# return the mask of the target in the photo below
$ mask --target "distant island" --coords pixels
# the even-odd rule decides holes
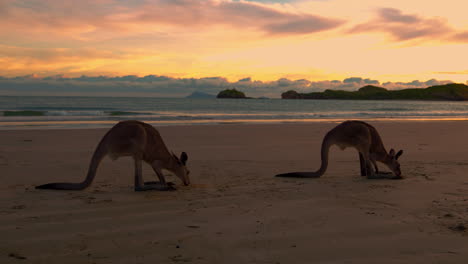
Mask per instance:
[[[433,86],[426,88],[416,88],[397,90],[388,90],[384,88],[370,85],[365,86],[356,91],[332,90],[328,89],[323,92],[299,93],[293,90],[282,93],[282,99],[340,99],[363,100],[439,100],[462,101],[468,100],[468,86],[464,84],[451,83],[451,84]]]
[[[220,91],[217,96],[217,98],[228,99],[246,99],[250,97],[246,97],[244,93],[235,89],[225,89],[227,90]]]
[[[196,91],[191,94],[185,97],[188,98],[214,98],[217,96],[210,94],[202,92]]]

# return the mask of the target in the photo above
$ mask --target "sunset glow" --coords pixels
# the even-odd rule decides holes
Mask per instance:
[[[404,81],[438,79],[466,83],[468,79],[468,20],[466,14],[468,2],[459,0],[432,1],[412,0],[367,0],[363,1],[335,0],[274,1],[188,0],[146,0],[138,1],[104,0],[61,1],[55,0],[31,0],[25,1],[1,0],[0,5],[0,50],[1,76],[9,77],[33,74],[43,77],[61,74],[74,77],[83,75],[94,76],[100,75],[113,76],[135,75],[142,76],[152,74],[169,76],[174,78],[222,76],[233,82],[249,76],[254,80],[269,81],[281,78],[307,79],[312,81],[342,79],[355,76],[386,81]]]

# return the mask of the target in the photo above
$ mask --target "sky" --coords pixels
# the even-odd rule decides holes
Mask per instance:
[[[0,0],[0,76],[8,78],[27,75],[32,77],[63,76],[72,78],[82,76],[118,76],[135,75],[141,77],[148,75],[167,76],[171,78],[198,78],[220,77],[231,83],[247,78],[265,83],[282,79],[321,82],[346,79],[351,77],[374,80],[380,83],[409,83],[416,80],[423,82],[434,80],[466,83],[468,79],[468,1],[460,0],[428,1],[424,0],[364,0],[360,1],[340,0],[249,0],[135,0],[131,1],[117,0]]]

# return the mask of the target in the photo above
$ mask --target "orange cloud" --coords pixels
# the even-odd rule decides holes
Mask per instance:
[[[468,31],[462,31],[464,32],[459,32],[454,34],[451,38],[452,40],[460,42],[468,42]]]
[[[136,75],[160,74],[175,77],[197,77],[222,75],[231,80],[241,78],[247,74],[264,81],[285,77],[293,79],[335,79],[352,75],[405,80],[438,78],[444,79],[452,76],[431,76],[436,72],[453,72],[465,69],[466,54],[464,45],[468,40],[467,31],[456,30],[455,26],[464,28],[463,14],[451,15],[450,12],[460,10],[452,5],[431,3],[431,8],[419,9],[421,2],[398,0],[391,4],[399,8],[379,8],[376,16],[369,7],[377,5],[374,1],[368,0],[359,5],[346,0],[308,1],[182,0],[90,0],[70,1],[48,0],[0,0],[0,61],[2,68],[0,75],[12,76],[36,73],[49,75],[66,73],[74,77],[81,74]],[[450,19],[451,24],[445,19],[434,16],[440,8],[440,14]],[[410,12],[420,12],[431,16],[414,15]],[[374,32],[390,36],[387,40]],[[462,75],[454,75],[458,82],[462,79]],[[387,45],[401,42],[405,45]],[[345,35],[341,29],[346,30],[352,27]],[[429,41],[435,41],[428,45],[421,45]]]
[[[205,28],[209,28],[221,25],[225,25],[246,30],[255,30],[270,34],[288,34],[292,35],[301,34],[307,34],[332,29],[341,25],[344,21],[340,19],[322,17],[312,14],[306,14],[278,9],[270,5],[241,1],[214,1],[216,0],[207,1],[181,0],[183,1],[164,1],[152,2],[144,7],[139,12],[119,15],[118,17],[124,18],[127,17],[126,21],[139,24],[143,23],[154,24],[162,24],[174,26]]]
[[[273,5],[242,1],[228,1],[210,0],[206,1],[188,0],[169,1],[165,0],[151,0],[143,2],[131,2],[126,4],[122,1],[93,1],[89,0],[75,1],[34,0],[18,4],[11,2],[4,2],[1,8],[0,29],[14,35],[16,30],[38,34],[50,33],[80,39],[86,39],[85,34],[101,32],[105,34],[124,32],[150,32],[170,26],[184,29],[191,28],[202,30],[218,26],[229,26],[237,29],[258,31],[270,34],[306,34],[333,29],[341,25],[344,21],[340,19],[322,17],[314,14],[289,11],[277,8]]]
[[[356,25],[347,32],[352,34],[370,32],[382,32],[391,36],[393,40],[400,41],[423,40],[454,41],[452,40],[463,41],[468,41],[468,37],[466,36],[466,32],[459,33],[454,29],[449,26],[446,20],[439,18],[425,18],[417,15],[407,14],[403,14],[400,10],[393,8],[380,8],[377,13],[377,17],[365,23]]]
[[[2,74],[9,76],[23,74],[26,68],[28,72],[45,73],[43,74],[52,73],[75,72],[87,71],[95,69],[104,65],[121,63],[123,61],[129,61],[147,58],[155,54],[133,51],[120,52],[90,48],[78,48],[74,49],[68,48],[28,48],[0,45],[0,61],[3,65]]]
[[[468,75],[468,70],[463,70],[461,71],[452,71],[446,72],[448,71],[440,72],[434,72],[437,74],[446,74],[461,75]]]

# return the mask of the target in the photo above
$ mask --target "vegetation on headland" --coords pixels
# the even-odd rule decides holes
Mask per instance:
[[[234,88],[235,89],[227,89],[219,92],[217,96],[217,98],[223,98],[240,99],[245,99],[247,98],[243,92],[239,91]]]
[[[292,90],[282,93],[282,99],[341,99],[364,100],[439,100],[462,101],[468,100],[468,86],[464,84],[451,83],[451,84],[433,86],[426,88],[416,88],[397,90],[388,90],[384,88],[370,85],[365,86],[356,91],[332,90],[328,89],[323,92],[299,93]]]

